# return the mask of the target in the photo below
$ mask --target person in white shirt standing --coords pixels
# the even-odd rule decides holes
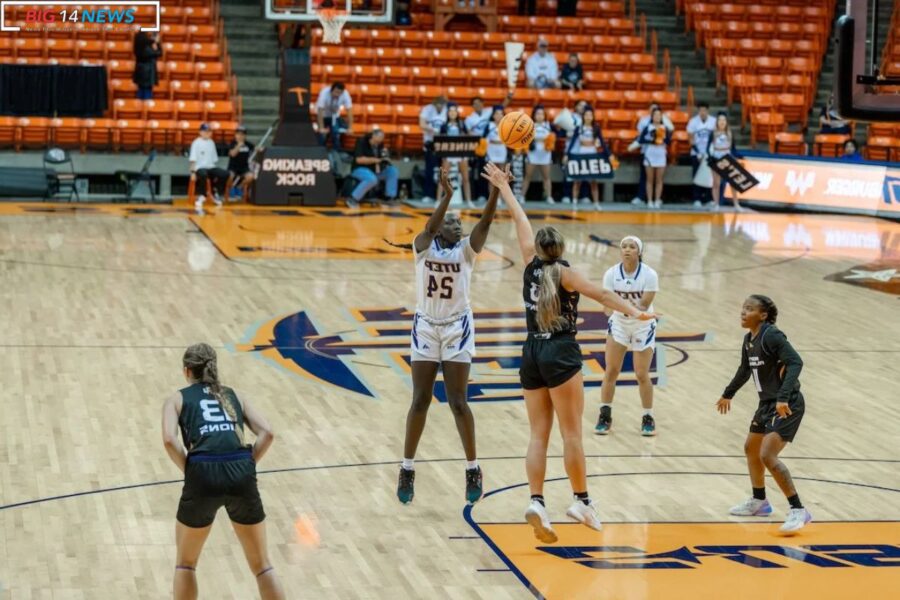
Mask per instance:
[[[543,105],[536,105],[532,112],[532,119],[534,123],[534,138],[528,152],[528,161],[522,186],[522,194],[526,196],[535,168],[541,173],[543,185],[543,195],[544,201],[550,204],[556,203],[552,196],[551,166],[552,162],[552,152],[555,145],[556,136],[551,125],[546,118],[546,111]]]
[[[447,98],[440,94],[431,103],[422,108],[419,117],[419,124],[423,135],[425,162],[423,188],[423,201],[430,202],[436,197],[435,173],[439,162],[434,152],[434,135],[439,132],[441,127],[447,120]]]
[[[319,142],[326,146],[329,139],[333,149],[338,150],[341,146],[341,133],[352,130],[353,124],[352,99],[343,82],[335,82],[321,90],[315,103]],[[346,120],[341,115],[342,111],[346,113]]]
[[[403,459],[399,472],[397,496],[401,503],[408,504],[413,501],[415,472],[414,460],[419,441],[424,429],[438,369],[442,369],[447,401],[454,416],[466,457],[466,502],[474,505],[483,495],[482,471],[477,464],[474,420],[468,404],[468,382],[472,359],[475,355],[474,318],[470,305],[470,281],[478,253],[484,248],[497,205],[498,190],[493,187],[480,219],[468,236],[464,237],[459,214],[446,214],[453,192],[449,180],[449,168],[445,165],[440,172],[443,191],[442,199],[413,243],[415,263],[417,302],[411,333],[411,365],[413,385],[413,398],[407,417]]]
[[[190,171],[190,180],[194,182],[196,195],[195,208],[198,212],[202,212],[205,199],[206,182],[209,177],[213,187],[213,199],[217,207],[222,205],[221,197],[224,193],[229,174],[226,170],[218,167],[218,155],[216,145],[212,138],[212,132],[208,124],[204,123],[200,125],[199,136],[192,142],[189,155]]]
[[[707,157],[707,150],[712,132],[715,128],[715,120],[709,113],[709,105],[703,101],[697,104],[698,113],[690,119],[687,125],[687,131],[691,145],[692,177],[696,175],[700,165]],[[709,202],[709,188],[693,185],[693,203],[695,207],[699,207],[705,202]]]
[[[655,436],[655,421],[653,415],[653,387],[650,375],[650,369],[655,349],[656,320],[639,320],[616,311],[609,318],[609,326],[605,349],[605,369],[601,392],[601,408],[595,432],[601,435],[609,434],[612,422],[611,411],[617,379],[621,371],[625,355],[630,349],[633,354],[633,363],[643,410],[641,431],[644,436]],[[653,313],[652,303],[659,288],[657,273],[642,261],[643,242],[636,236],[628,235],[620,241],[621,262],[606,271],[603,282],[603,288],[612,291],[644,312]]]
[[[539,39],[537,43],[537,52],[531,55],[526,61],[525,70],[528,88],[560,88],[558,64],[554,55],[548,52],[548,42],[544,39]]]
[[[476,96],[471,103],[471,111],[464,121],[467,132],[471,135],[476,135],[484,137],[493,114],[493,108],[485,106],[482,96]],[[471,170],[471,184],[473,192],[477,197],[478,202],[486,200],[488,187],[486,180],[480,176],[483,168],[485,159],[481,157],[477,157],[472,160]],[[511,90],[501,104],[504,108],[509,104],[513,96],[513,92]]]

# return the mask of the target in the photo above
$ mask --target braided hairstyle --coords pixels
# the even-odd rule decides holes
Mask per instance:
[[[240,445],[243,445],[243,429],[238,422],[236,407],[236,399],[232,393],[225,391],[219,380],[217,365],[217,358],[215,350],[209,345],[205,343],[198,343],[187,348],[183,356],[183,366],[190,371],[192,377],[199,382],[208,386],[211,392],[227,415],[229,420],[235,424],[234,432],[238,439]]]
[[[763,312],[767,314],[765,321],[770,324],[774,324],[777,320],[778,310],[773,300],[767,296],[758,294],[754,294],[749,297],[751,299],[759,305]]]

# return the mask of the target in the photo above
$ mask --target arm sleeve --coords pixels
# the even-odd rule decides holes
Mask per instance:
[[[614,291],[614,269],[608,269],[605,274],[603,280],[603,288],[610,291]]]
[[[751,375],[748,358],[745,345],[742,343],[742,352],[741,363],[732,380],[725,389],[721,396],[727,399],[732,399],[737,392],[747,381]]]
[[[787,339],[783,332],[779,331],[776,335],[766,340],[766,347],[772,354],[776,355],[779,361],[784,365],[785,369],[782,383],[777,395],[777,402],[788,402],[792,392],[796,390],[799,386],[799,376],[803,366],[803,362],[799,355]]]

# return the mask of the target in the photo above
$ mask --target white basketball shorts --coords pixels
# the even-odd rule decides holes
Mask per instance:
[[[417,313],[414,318],[411,335],[411,361],[443,362],[445,361],[470,363],[475,355],[474,326],[474,319],[471,311],[450,322],[439,324],[427,321],[423,315]]]
[[[618,343],[633,351],[639,352],[649,348],[655,349],[655,337],[657,324],[656,320],[645,321],[634,319],[624,319],[613,315],[609,320],[608,332],[610,337]]]

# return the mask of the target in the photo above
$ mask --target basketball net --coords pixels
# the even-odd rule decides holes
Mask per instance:
[[[323,35],[322,42],[332,44],[341,44],[341,32],[344,25],[347,21],[349,17],[347,11],[325,8],[321,8],[316,11],[316,15],[323,28]]]

